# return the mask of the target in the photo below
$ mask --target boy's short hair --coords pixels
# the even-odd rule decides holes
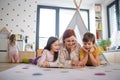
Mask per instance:
[[[95,41],[95,37],[94,34],[90,33],[91,32],[86,32],[83,37],[83,42],[85,42],[92,41],[94,45]]]

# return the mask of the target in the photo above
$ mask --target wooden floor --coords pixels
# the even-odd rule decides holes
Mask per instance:
[[[20,64],[18,63],[0,63],[0,72],[11,68],[16,66]]]

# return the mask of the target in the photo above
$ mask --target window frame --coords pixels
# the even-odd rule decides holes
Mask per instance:
[[[110,4],[107,6],[107,15],[108,15],[107,19],[108,23],[107,21],[108,25],[108,38],[112,37],[111,36],[110,27],[110,21],[109,8],[111,8],[114,4],[116,7],[115,6],[116,10],[116,15],[117,19],[116,17],[117,21],[116,19],[117,23],[117,31],[120,31],[120,3],[119,5],[120,1],[120,0],[116,0],[114,1]]]
[[[116,7],[116,11],[117,21],[117,26],[119,32],[120,30],[120,0],[115,0]]]
[[[114,4],[115,6],[115,1],[112,2],[112,3],[107,6],[107,13],[108,17],[107,17],[108,29],[108,38],[112,37],[111,36],[111,32],[110,23],[110,17],[109,10]]]

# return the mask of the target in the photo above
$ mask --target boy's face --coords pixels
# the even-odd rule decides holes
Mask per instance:
[[[91,41],[87,41],[89,42],[83,42],[83,46],[86,50],[90,50],[94,45],[95,44]]]

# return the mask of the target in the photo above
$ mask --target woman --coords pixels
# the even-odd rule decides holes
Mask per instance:
[[[68,29],[64,32],[63,37],[62,39],[63,43],[60,48],[60,53],[59,57],[60,63],[61,63],[65,66],[66,65],[77,65],[77,64],[79,60],[79,54],[80,46],[77,41],[76,38],[76,37],[75,33],[73,29]]]

